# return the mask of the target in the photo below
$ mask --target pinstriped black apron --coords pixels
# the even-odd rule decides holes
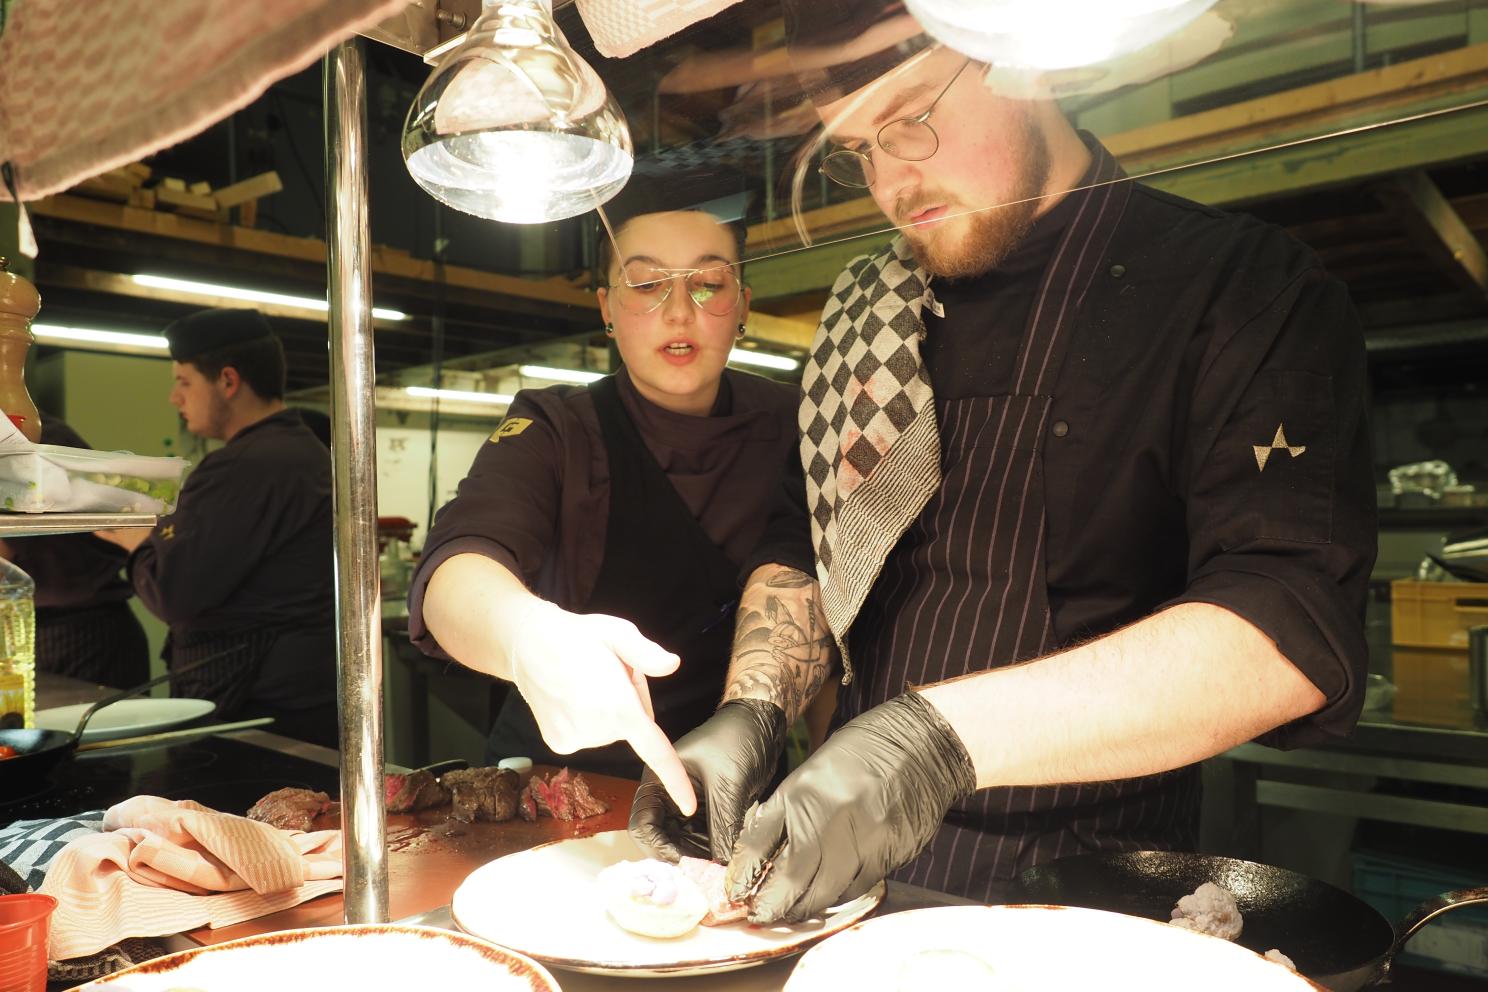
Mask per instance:
[[[861,677],[841,690],[838,719],[847,719],[916,685],[1036,658],[1056,648],[1046,587],[1043,446],[1059,443],[1052,421],[1053,391],[1081,300],[1104,256],[1130,191],[1113,159],[1096,148],[1095,181],[1110,183],[1070,195],[1082,198],[1048,265],[1016,358],[1011,394],[935,402],[940,428],[942,485],[891,553],[851,631],[850,648]],[[1101,848],[1172,847],[1186,838],[1171,836],[1198,798],[1188,775],[1178,774],[1109,783],[982,790],[951,809],[935,838],[920,856],[893,875],[898,880],[995,902],[1020,870],[1063,855]]]

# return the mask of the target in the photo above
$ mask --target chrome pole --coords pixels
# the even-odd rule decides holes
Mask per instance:
[[[382,781],[383,753],[380,597],[376,538],[375,391],[370,279],[367,183],[365,63],[361,40],[354,38],[331,49],[324,62],[328,277],[333,439],[332,450],[336,540],[335,557],[338,610],[340,737],[345,920],[349,923],[376,923],[388,920],[388,885]]]

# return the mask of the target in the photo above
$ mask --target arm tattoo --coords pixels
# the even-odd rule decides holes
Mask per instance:
[[[816,580],[794,569],[779,566],[763,579],[751,581],[744,591],[737,619],[731,666],[723,701],[739,698],[762,698],[778,704],[785,711],[788,722],[794,722],[825,682],[835,658],[835,643],[819,603],[819,590]]]

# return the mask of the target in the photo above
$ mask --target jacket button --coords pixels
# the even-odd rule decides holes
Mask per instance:
[[[1062,438],[1068,435],[1069,427],[1066,421],[1058,420],[1052,426],[1052,432],[1055,437]]]
[[[1125,267],[1119,263],[1111,266],[1109,273],[1114,278],[1122,278],[1126,271]]]

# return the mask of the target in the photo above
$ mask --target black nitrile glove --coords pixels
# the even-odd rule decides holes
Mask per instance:
[[[745,810],[753,804],[772,778],[785,745],[787,727],[783,709],[765,700],[747,698],[727,701],[708,720],[676,742],[675,749],[691,779],[699,803],[696,816],[684,819],[650,768],[644,770],[635,796],[629,823],[629,833],[649,856],[676,863],[683,854],[726,863],[737,836]]]
[[[910,861],[929,843],[950,806],[975,790],[975,770],[963,743],[943,716],[917,692],[909,691],[858,716],[833,734],[815,754],[788,776],[769,799],[747,818],[732,857],[726,878],[729,898],[743,902],[753,891],[751,920],[758,923],[807,920],[833,905],[860,896],[892,871]]]

